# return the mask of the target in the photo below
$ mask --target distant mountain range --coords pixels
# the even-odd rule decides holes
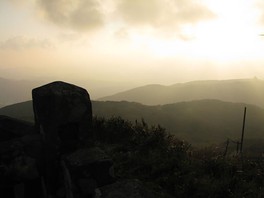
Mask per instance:
[[[32,99],[31,92],[32,89],[43,85],[55,80],[47,80],[49,79],[41,80],[20,80],[6,79],[0,77],[0,108],[4,106],[30,100]],[[133,83],[123,82],[124,83],[116,82],[112,82],[96,80],[92,80],[86,79],[88,80],[83,80],[67,81],[67,82],[75,84],[79,86],[83,87],[88,90],[91,98],[94,99],[118,92],[122,90],[126,90],[129,88],[137,86]],[[64,80],[62,79],[55,79],[58,80]]]
[[[0,77],[0,107],[20,102],[29,100],[32,98],[31,94],[31,90],[34,88],[39,86],[43,84],[43,82],[41,81],[33,81],[19,80],[15,80],[5,79]]]
[[[106,117],[119,116],[132,121],[144,119],[147,123],[156,125],[159,124],[180,138],[185,139],[190,142],[196,144],[218,143],[226,140],[227,137],[234,139],[239,139],[240,137],[243,110],[244,106],[248,106],[248,112],[246,128],[246,138],[253,138],[264,139],[264,102],[264,81],[256,79],[225,80],[221,81],[196,81],[185,83],[181,83],[169,86],[157,85],[149,85],[133,89],[100,99],[102,101],[93,101],[93,115]],[[31,99],[31,92],[32,88],[39,86],[41,82],[35,83],[24,81],[12,81],[0,78],[0,106],[2,106]],[[0,109],[0,114],[9,116],[21,119],[33,121],[32,101],[17,104],[4,107]]]
[[[244,103],[257,105],[264,108],[264,81],[255,78],[253,79],[246,79],[226,80],[216,81],[218,80],[200,81],[196,81],[185,83],[180,83],[169,86],[157,85],[150,85],[139,87],[126,91],[109,96],[98,99],[101,101],[123,101],[136,102],[141,103],[147,105],[155,105],[177,103],[177,102],[197,100],[210,99],[215,99],[223,101],[232,102]]]
[[[98,95],[102,96],[104,94],[115,93],[119,90],[125,90],[125,84],[122,89],[120,84],[119,89],[116,83],[107,83],[92,81],[80,81],[78,85],[88,89],[91,98],[101,101],[123,101],[136,102],[147,105],[159,105],[176,103],[186,101],[209,99],[213,99],[230,102],[244,103],[257,105],[264,108],[264,81],[255,78],[253,79],[246,79],[226,80],[218,81],[214,80],[204,81],[196,81],[184,83],[180,83],[168,86],[160,85],[148,85],[132,89],[112,95],[96,99]],[[36,87],[40,86],[48,82],[41,81],[15,80],[6,79],[0,77],[0,108],[4,106],[21,102],[26,101],[31,99],[31,90]]]
[[[247,106],[248,111],[247,115],[245,131],[245,137],[246,141],[250,139],[264,139],[264,109],[258,107],[253,105],[249,105],[238,103],[225,102],[217,100],[198,100],[200,101],[183,102],[172,104],[164,105],[148,106],[132,102],[109,102],[93,101],[92,103],[94,115],[109,118],[113,116],[120,116],[125,119],[135,122],[136,119],[140,123],[142,118],[149,124],[154,125],[159,124],[178,137],[196,145],[206,145],[216,143],[223,142],[228,138],[235,140],[240,140],[244,107]],[[32,101],[29,101],[5,107],[0,109],[0,115],[6,115],[17,118],[26,120],[33,121]]]

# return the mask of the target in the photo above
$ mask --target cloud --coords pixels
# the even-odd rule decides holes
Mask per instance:
[[[21,5],[27,2],[27,0],[1,0],[2,1],[10,2],[16,5]],[[31,4],[34,0],[28,0]]]
[[[21,36],[15,36],[17,37],[10,38],[2,42],[0,42],[0,49],[9,49],[16,50],[33,49],[47,49],[52,48],[54,47],[52,43],[47,39],[38,40],[36,39],[23,37]]]
[[[98,27],[102,27],[106,21],[106,23],[112,23],[110,15],[112,13],[106,13],[104,10],[105,5],[110,2],[115,9],[116,20],[122,19],[124,23],[131,25],[148,25],[157,28],[169,26],[177,26],[188,23],[196,23],[202,20],[212,19],[215,15],[204,5],[197,0],[119,0],[106,0],[108,1],[93,0],[37,0],[40,8],[44,14],[45,17],[52,22],[58,25],[71,28],[77,30],[90,30]]]
[[[132,0],[134,1],[128,0],[120,0],[120,1],[117,7],[117,11],[124,20],[129,23],[136,24],[150,24],[154,23],[158,20],[160,15],[162,14],[160,8],[160,1],[158,0],[152,0],[151,2],[147,0]]]
[[[121,16],[125,22],[136,25],[147,25],[155,27],[172,26],[178,26],[184,24],[193,24],[198,22],[202,20],[205,20],[213,18],[216,15],[204,5],[200,3],[196,0],[151,0],[153,1],[145,0],[120,0],[116,10]]]
[[[81,38],[81,36],[77,33],[62,33],[57,36],[57,37],[59,41],[64,42],[70,42],[75,41]]]
[[[256,3],[256,7],[257,7],[260,13],[259,23],[262,25],[264,25],[264,2],[262,1],[260,1]]]
[[[129,32],[126,28],[122,27],[124,28],[121,28],[114,33],[116,34],[114,34],[116,38],[121,39],[128,39],[129,37]]]
[[[180,31],[184,25],[191,25],[214,18],[215,14],[199,0],[20,0],[23,2],[34,2],[36,6],[44,18],[50,22],[60,27],[72,30],[78,33],[85,32],[100,28],[108,27],[115,28],[114,32],[116,32],[115,36],[124,38],[128,36],[130,29],[134,29],[140,32],[144,31],[144,27],[151,27],[151,34],[155,34],[169,36],[175,36],[181,39],[190,39]],[[19,0],[10,0],[14,2],[20,2]],[[126,31],[122,30],[123,27]]]
[[[38,4],[45,17],[52,22],[60,26],[66,27],[78,30],[88,30],[96,28],[101,26],[104,22],[103,20],[104,16],[101,10],[100,3],[96,0],[38,0]]]

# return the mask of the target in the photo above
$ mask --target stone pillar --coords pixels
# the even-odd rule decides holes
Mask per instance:
[[[92,119],[92,110],[90,98],[88,92],[84,89],[80,87],[60,81],[56,81],[46,85],[36,88],[32,90],[33,105],[36,129],[43,135],[44,141],[45,164],[44,165],[44,176],[49,194],[52,194],[56,185],[56,180],[55,176],[59,174],[57,171],[59,162],[58,155],[60,153],[64,153],[69,152],[75,149],[75,147],[81,136],[88,134]]]

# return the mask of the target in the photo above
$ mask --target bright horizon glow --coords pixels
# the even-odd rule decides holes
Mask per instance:
[[[241,78],[252,78],[256,76],[264,79],[264,37],[259,36],[264,32],[264,5],[261,0],[250,1],[246,0],[191,0],[187,2],[175,0],[177,6],[173,9],[169,8],[174,5],[172,0],[166,0],[166,5],[160,0],[155,0],[150,7],[148,0],[136,1],[121,0],[119,5],[116,0],[89,0],[92,6],[99,6],[97,14],[94,10],[90,15],[90,7],[85,4],[83,0],[66,0],[52,5],[43,0],[22,1],[14,0],[2,0],[0,4],[0,77],[23,79],[36,79],[40,78],[81,80],[82,79],[96,80],[110,82],[125,82],[140,85],[153,83],[170,84],[195,80]],[[79,9],[74,15],[70,12]],[[176,7],[179,11],[175,12]]]

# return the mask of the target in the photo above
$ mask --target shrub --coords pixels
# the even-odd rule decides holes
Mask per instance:
[[[159,125],[155,126],[150,126],[143,120],[133,123],[126,121],[119,117],[113,117],[107,120],[103,118],[95,117],[93,121],[93,130],[95,139],[100,146],[104,148],[114,161],[114,168],[116,176],[120,178],[134,178],[142,180],[144,182],[165,190],[175,197],[260,197],[264,193],[263,186],[264,167],[262,162],[255,162],[249,161],[244,163],[244,172],[239,174],[237,172],[238,161],[231,158],[223,158],[222,154],[222,150],[213,146],[201,149],[191,148],[189,144],[176,138]]]

